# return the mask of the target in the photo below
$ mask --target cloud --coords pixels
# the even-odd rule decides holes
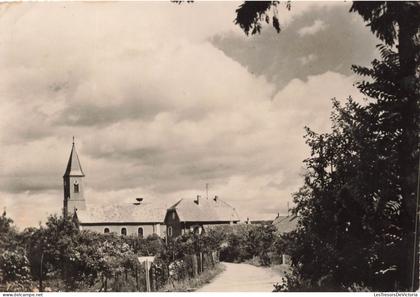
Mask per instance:
[[[268,81],[274,83],[277,90],[284,88],[293,78],[305,79],[309,76],[322,74],[328,71],[332,71],[346,75],[352,75],[351,64],[368,65],[377,54],[375,45],[379,43],[378,39],[374,36],[359,15],[349,13],[349,3],[343,2],[336,2],[332,3],[320,2],[311,3],[305,2],[293,2],[291,11],[280,10],[285,16],[289,15],[288,21],[282,26],[282,31],[278,34],[271,28],[267,27],[262,30],[261,34],[248,37],[231,33],[221,33],[212,38],[213,44],[220,49],[228,56],[237,61],[255,75],[264,75]],[[322,27],[320,21],[327,25],[315,35],[305,35],[305,39],[300,37],[299,31],[303,28],[317,24]]]
[[[20,226],[35,225],[50,213],[60,213],[62,205],[62,176],[69,156],[72,136],[76,136],[76,145],[86,178],[86,198],[90,204],[103,204],[132,201],[136,196],[168,206],[180,198],[191,198],[204,192],[205,184],[209,182],[211,195],[218,195],[238,208],[243,218],[273,217],[278,212],[285,212],[290,196],[301,184],[302,161],[307,155],[307,148],[303,140],[304,126],[308,125],[317,130],[326,130],[329,126],[330,97],[344,98],[353,93],[353,77],[341,71],[334,54],[328,64],[331,53],[305,51],[298,43],[291,43],[306,20],[296,17],[290,24],[297,24],[292,34],[281,34],[291,42],[280,54],[277,49],[285,44],[267,35],[259,37],[260,63],[273,66],[255,71],[250,54],[244,52],[244,60],[236,58],[215,43],[211,36],[241,36],[232,22],[235,3],[203,3],[179,6],[167,3],[30,3],[13,5],[3,11],[0,20],[0,39],[3,45],[0,49],[0,75],[4,78],[0,83],[1,104],[0,139],[2,150],[0,157],[0,206],[5,207]],[[297,66],[298,57],[310,59],[310,54],[317,55],[308,65],[316,64],[313,73]],[[284,67],[293,74],[280,85],[273,77],[282,76]],[[243,50],[248,52],[256,41],[250,39]],[[348,61],[349,52],[339,53],[343,63]]]
[[[309,64],[310,63],[316,60],[317,58],[317,56],[313,54],[309,54],[309,55],[301,57],[298,58],[298,61],[303,65]]]
[[[329,116],[331,111],[331,99],[335,98],[340,101],[343,101],[350,96],[356,99],[359,97],[357,90],[353,85],[356,79],[354,76],[345,76],[341,74],[333,72],[327,72],[322,75],[310,76],[304,81],[297,79],[292,80],[287,86],[276,94],[273,100],[276,108],[287,114],[290,124],[302,127],[306,125],[310,127],[314,130],[322,133],[328,131],[330,126]]]
[[[325,30],[327,26],[322,20],[315,20],[313,24],[309,26],[306,26],[298,30],[298,34],[302,37],[308,35],[313,35],[319,32],[320,31]]]

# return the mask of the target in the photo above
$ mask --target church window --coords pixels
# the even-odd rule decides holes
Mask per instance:
[[[138,237],[143,238],[143,229],[144,228],[140,227],[138,229]]]
[[[74,193],[79,193],[79,185],[77,181],[75,181],[74,184]]]
[[[176,219],[176,215],[175,212],[172,212],[172,219],[175,220]]]
[[[127,235],[127,230],[124,226],[122,229],[121,227],[121,234],[123,235]]]
[[[109,228],[104,228],[104,233],[109,233],[110,232]]]
[[[172,237],[173,231],[172,233],[172,228],[170,225],[168,228],[168,236],[171,237]]]

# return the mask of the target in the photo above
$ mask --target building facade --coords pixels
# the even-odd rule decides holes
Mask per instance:
[[[101,233],[114,233],[122,235],[131,235],[145,237],[155,234],[161,237],[175,237],[190,232],[203,233],[208,227],[225,224],[237,224],[240,220],[236,209],[216,196],[210,199],[198,197],[194,200],[182,199],[168,209],[160,205],[145,202],[143,198],[138,198],[132,203],[121,203],[102,205],[90,205],[85,196],[85,174],[83,170],[73,141],[71,152],[63,178],[64,195],[63,208],[63,216],[72,216],[81,230],[89,230]]]
[[[132,203],[121,203],[97,206],[89,205],[86,200],[84,186],[86,177],[82,169],[75,145],[73,140],[71,152],[63,178],[64,195],[63,206],[63,216],[72,216],[81,230],[89,230],[101,233],[114,233],[124,235],[132,235],[142,237],[146,237],[153,234],[164,237],[166,229],[164,223],[166,208],[150,203],[145,202],[142,198],[138,198]]]
[[[173,238],[189,232],[194,232],[199,233],[205,232],[206,228],[215,225],[237,224],[240,220],[236,209],[216,196],[216,197],[209,199],[198,196],[195,200],[182,199],[168,209],[165,217],[166,233],[168,238]]]

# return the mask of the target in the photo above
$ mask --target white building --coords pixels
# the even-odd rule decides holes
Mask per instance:
[[[134,235],[144,237],[154,234],[163,237],[165,230],[164,220],[166,212],[166,208],[161,207],[145,202],[140,198],[134,203],[124,203],[101,206],[90,206],[86,204],[86,199],[84,191],[84,181],[86,177],[83,171],[73,142],[71,151],[67,167],[63,177],[64,193],[63,213],[66,216],[70,215],[74,217],[80,228],[95,231],[101,233],[108,233],[113,232],[123,235]]]

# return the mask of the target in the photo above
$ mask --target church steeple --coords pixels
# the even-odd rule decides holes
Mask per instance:
[[[73,136],[72,148],[66,169],[63,177],[64,195],[64,199],[63,212],[64,216],[71,215],[73,214],[75,210],[83,210],[86,208],[86,204],[84,196],[84,186],[83,182],[85,175],[83,171],[77,154]]]
[[[72,147],[70,155],[64,176],[85,176],[82,169],[76,150],[74,140],[74,136],[73,139]]]

